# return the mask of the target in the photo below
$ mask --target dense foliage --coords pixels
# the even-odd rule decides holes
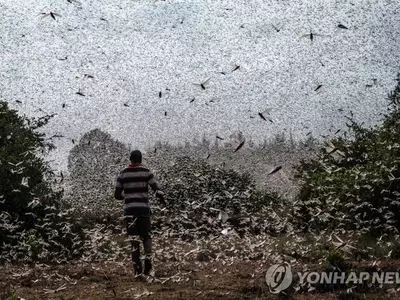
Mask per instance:
[[[370,128],[366,128],[354,121],[352,116],[348,117],[349,138],[339,137],[327,142],[327,147],[321,149],[317,158],[299,165],[296,177],[304,183],[300,193],[300,199],[294,210],[294,216],[296,220],[304,230],[343,229],[377,234],[390,233],[398,233],[400,226],[400,146],[399,142],[400,130],[400,81],[394,91],[389,94],[388,112],[384,116],[383,124]]]
[[[0,254],[0,260],[31,259],[49,258],[55,253],[59,257],[61,252],[67,256],[79,254],[74,250],[78,245],[72,241],[75,228],[74,222],[71,222],[69,211],[60,211],[59,200],[62,195],[62,191],[55,191],[51,185],[53,177],[52,171],[44,160],[41,154],[53,148],[52,144],[47,142],[44,135],[36,130],[48,123],[52,116],[47,116],[36,119],[29,119],[19,116],[16,111],[9,108],[7,102],[0,102],[0,243],[1,247]]]
[[[80,215],[84,217],[86,221],[90,219],[96,220],[104,217],[110,214],[115,209],[117,204],[113,198],[116,177],[119,173],[129,162],[129,148],[122,143],[113,139],[109,134],[98,129],[94,129],[84,134],[77,144],[72,149],[68,157],[68,168],[70,175],[67,180],[67,188],[65,198],[66,202],[73,205],[78,208]]]
[[[235,171],[219,168],[215,168],[207,163],[206,159],[195,159],[188,157],[179,157],[174,160],[172,164],[156,173],[169,202],[167,209],[157,209],[154,218],[154,225],[157,230],[164,231],[168,230],[172,232],[179,233],[190,239],[197,236],[213,234],[219,234],[225,228],[231,227],[241,234],[248,232],[252,233],[285,231],[285,226],[277,216],[271,207],[281,210],[284,206],[283,201],[274,193],[259,192],[249,174],[241,174]]]

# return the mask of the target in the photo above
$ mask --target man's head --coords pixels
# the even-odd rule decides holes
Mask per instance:
[[[130,155],[130,159],[131,163],[141,163],[142,161],[142,154],[139,150],[135,150],[133,151],[132,151]]]

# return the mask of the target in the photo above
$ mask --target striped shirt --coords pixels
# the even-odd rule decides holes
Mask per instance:
[[[151,216],[151,211],[149,203],[149,199],[148,186],[156,183],[153,173],[149,169],[145,167],[141,164],[131,164],[121,172],[118,177],[116,183],[116,188],[122,188],[123,192],[123,196],[125,201],[124,213],[125,215],[142,216]]]

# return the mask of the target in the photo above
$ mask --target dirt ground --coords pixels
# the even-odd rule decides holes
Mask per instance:
[[[0,299],[10,299],[13,294],[23,299],[58,299],[62,300],[83,299],[205,299],[289,299],[288,297],[274,295],[269,292],[265,282],[265,274],[267,267],[261,266],[259,261],[249,261],[243,262],[237,261],[212,263],[206,262],[199,262],[183,265],[178,262],[168,264],[156,265],[156,274],[147,281],[138,281],[132,274],[129,262],[81,263],[77,264],[41,265],[5,265],[1,267],[0,280]],[[383,290],[346,296],[344,291],[338,291],[334,293],[320,293],[306,292],[293,294],[290,299],[396,299],[400,299],[400,293],[389,293]]]

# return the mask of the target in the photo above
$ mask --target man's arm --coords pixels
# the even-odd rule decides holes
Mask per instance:
[[[115,199],[119,200],[123,200],[124,199],[122,195],[122,193],[123,189],[121,188],[116,187],[114,195]]]
[[[154,174],[151,172],[150,171],[148,183],[154,192],[157,192],[159,189],[158,185],[154,177]]]
[[[157,183],[152,172],[150,172],[149,177],[148,183],[152,189],[155,193],[157,198],[159,199],[162,204],[166,205],[166,202],[164,197],[164,193],[161,191],[160,191]]]
[[[116,186],[114,195],[115,199],[119,200],[123,200],[125,198],[122,196],[123,188],[121,182],[120,174],[117,178],[116,182]]]

